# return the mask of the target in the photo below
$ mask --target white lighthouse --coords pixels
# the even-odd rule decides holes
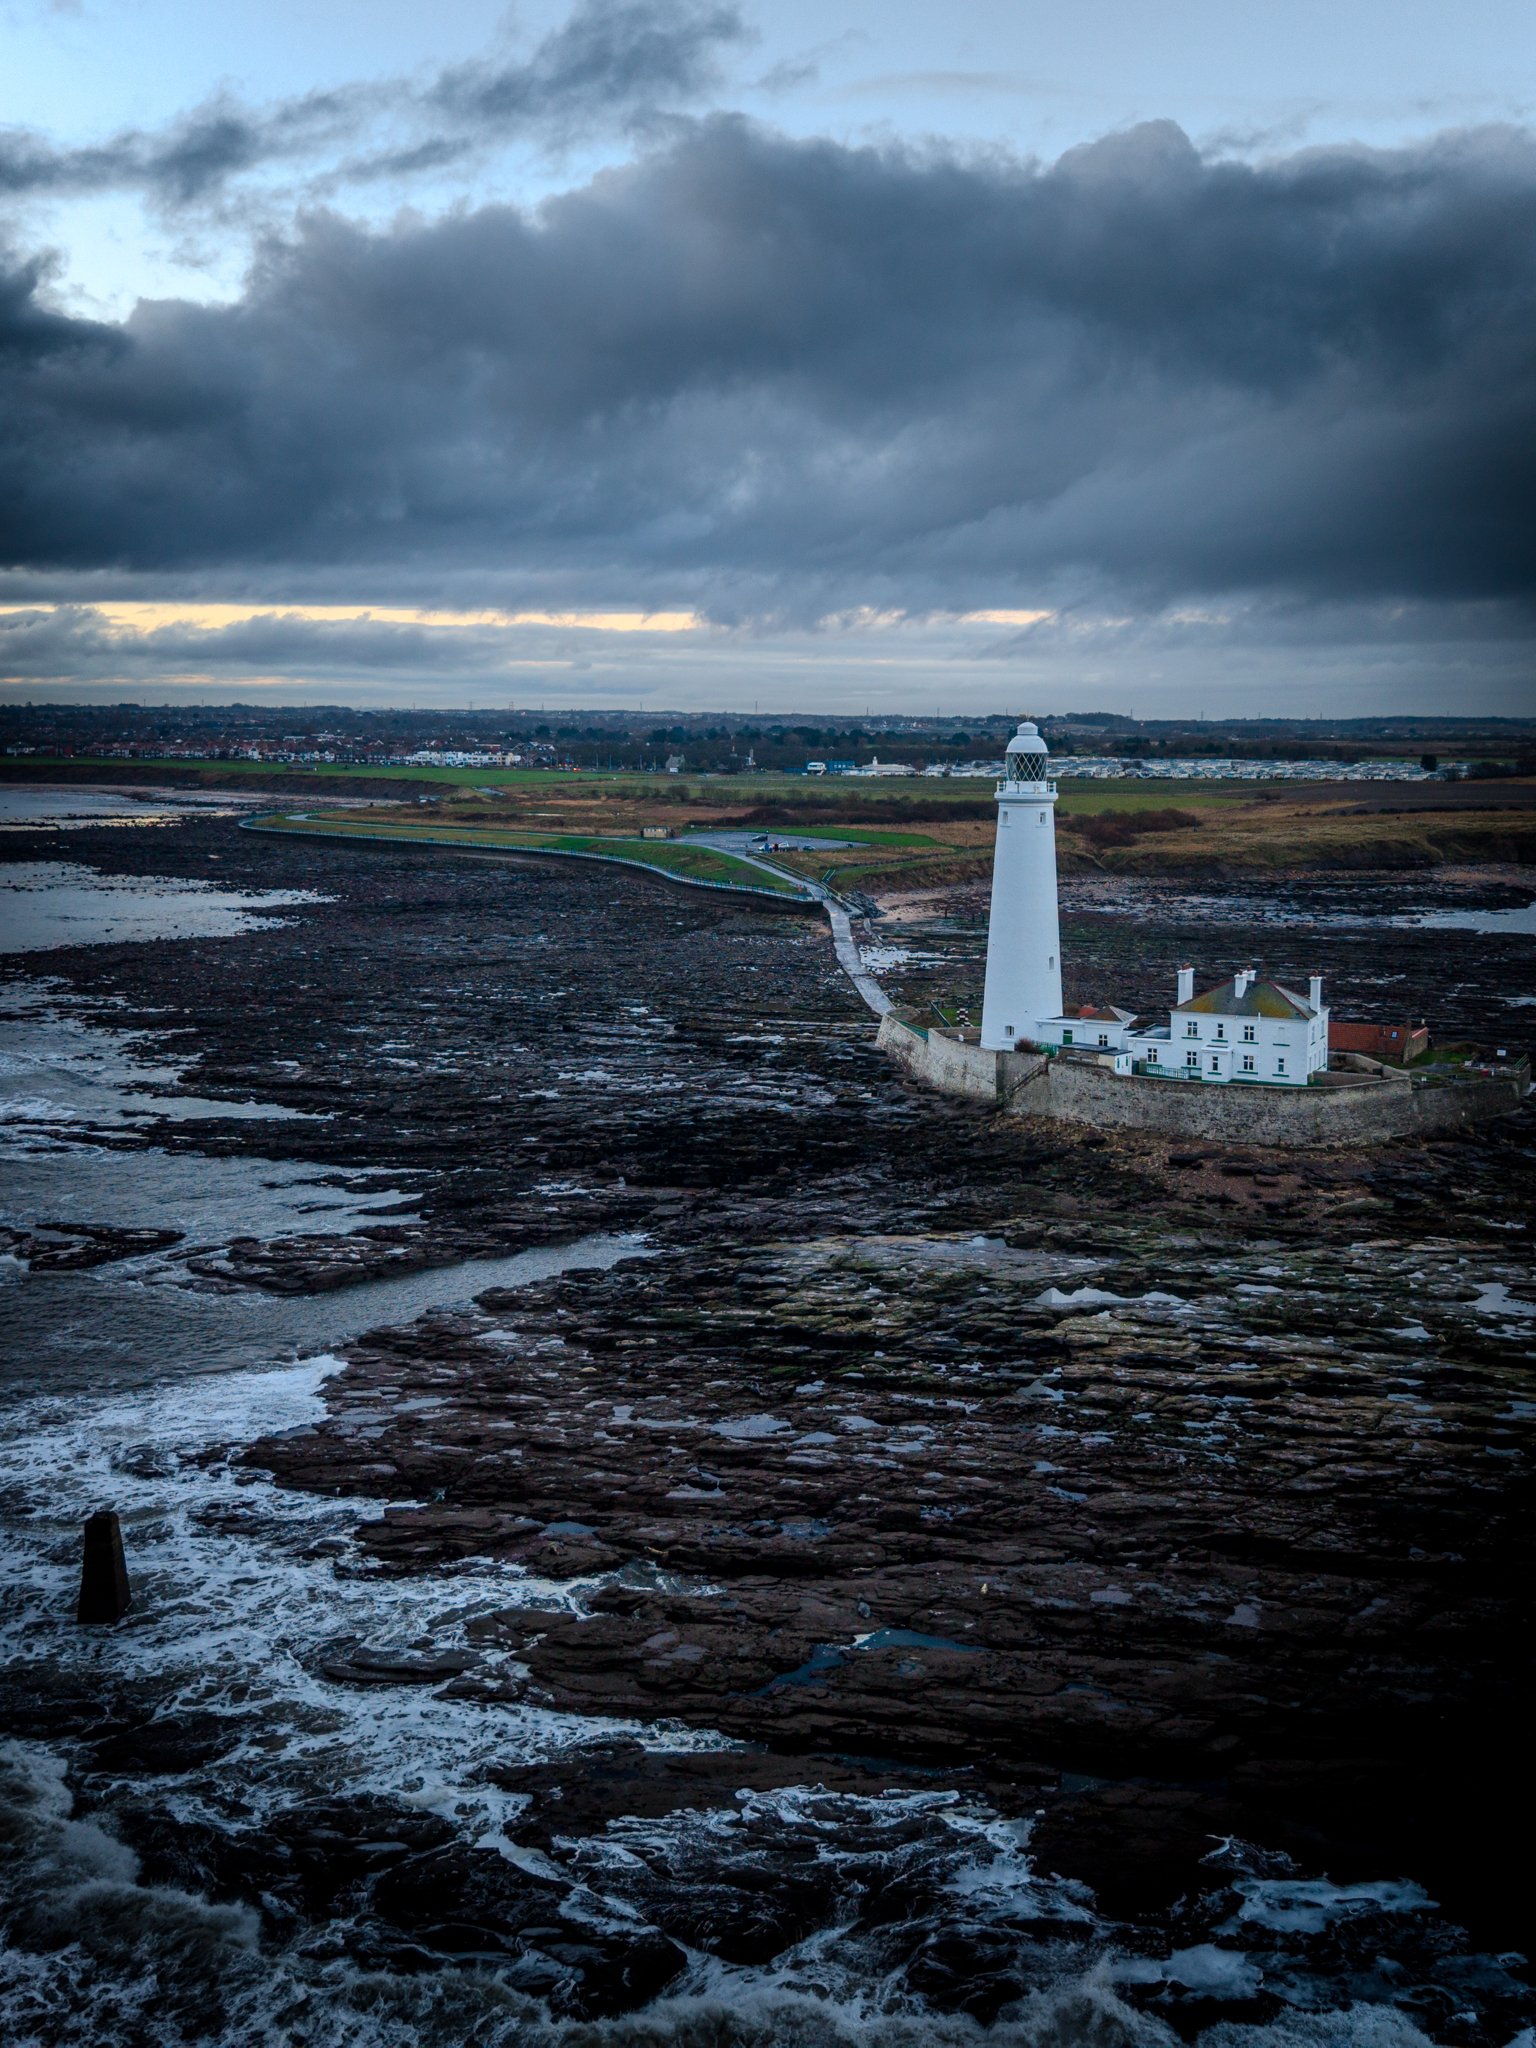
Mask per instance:
[[[1057,789],[1048,776],[1048,753],[1036,725],[1024,721],[1006,749],[1005,777],[997,789],[998,812],[981,1035],[982,1048],[1002,1051],[1039,1036],[1042,1021],[1061,1017],[1062,999],[1054,817]]]

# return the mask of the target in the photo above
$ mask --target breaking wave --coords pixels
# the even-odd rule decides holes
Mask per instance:
[[[1028,1827],[948,1791],[857,1797],[806,1787],[739,1794],[731,1807],[622,1821],[535,1851],[516,1839],[524,1795],[499,1788],[497,1772],[627,1734],[656,1749],[720,1746],[690,1732],[559,1715],[519,1700],[469,1624],[495,1608],[580,1602],[584,1587],[540,1585],[515,1567],[481,1561],[425,1578],[390,1577],[359,1558],[349,1532],[374,1504],[287,1492],[223,1459],[215,1447],[313,1423],[336,1359],[324,1356],[98,1402],[40,1402],[14,1414],[0,1454],[0,1515],[15,1563],[0,1591],[0,1641],[18,1728],[29,1700],[125,1702],[152,1728],[192,1727],[199,1737],[143,1773],[104,1760],[100,1722],[0,1747],[0,2035],[19,2048],[730,2048],[1377,2048],[1507,2048],[1520,1993],[1506,1960],[1475,1955],[1415,1886],[1396,1882],[1336,1885],[1233,1843],[1212,1851],[1209,1893],[1156,1929],[1108,1922],[1083,1888],[1036,1868]],[[81,1631],[70,1619],[81,1517],[109,1499],[123,1515],[138,1604],[114,1631]],[[368,1867],[350,1892],[309,1913],[264,1873],[300,1823]],[[482,1693],[389,1680],[389,1657],[473,1656]],[[325,1649],[340,1639],[376,1652],[382,1682],[350,1685],[330,1675]]]

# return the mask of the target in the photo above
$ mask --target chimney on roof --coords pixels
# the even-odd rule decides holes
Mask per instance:
[[[1190,966],[1181,966],[1177,971],[1177,983],[1176,1004],[1181,1005],[1191,1000],[1194,992],[1194,969]]]
[[[1241,999],[1255,980],[1256,970],[1251,966],[1238,972],[1234,977],[1234,996]]]
[[[1314,1012],[1320,1012],[1323,1006],[1323,977],[1319,974],[1315,973],[1310,976],[1309,987],[1309,1003]]]

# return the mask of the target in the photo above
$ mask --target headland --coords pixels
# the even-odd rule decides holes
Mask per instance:
[[[236,831],[230,819],[193,815],[145,830],[10,834],[8,859],[291,900],[241,936],[64,946],[19,962],[60,1006],[178,1049],[200,1116],[70,1127],[92,1151],[92,1208],[48,1206],[10,1244],[48,1286],[160,1285],[338,1318],[331,1376],[246,1430],[199,1378],[213,1437],[186,1455],[116,1419],[129,1553],[183,1527],[186,1586],[141,1572],[113,1684],[73,1623],[79,1529],[59,1529],[28,1438],[8,1535],[36,1564],[13,1591],[24,1640],[0,1704],[59,1756],[81,1825],[109,1827],[137,1860],[146,1901],[248,1916],[240,1969],[290,1970],[308,1997],[340,1998],[325,1958],[345,1954],[375,1999],[479,1982],[465,1955],[498,1958],[575,2021],[636,2009],[718,1966],[760,2000],[795,1999],[826,1961],[921,2000],[930,2039],[988,2025],[1022,1996],[1021,1956],[1077,1985],[1105,1954],[1153,1960],[1120,1990],[1124,2040],[1281,2016],[1277,1993],[1171,1986],[1166,1957],[1221,1944],[1257,1885],[1305,1885],[1326,1923],[1244,1934],[1270,1981],[1316,1987],[1331,2011],[1392,1970],[1393,1997],[1438,2014],[1448,1971],[1477,2024],[1434,2030],[1447,2041],[1508,2041],[1532,2011],[1510,1965],[1524,1902],[1507,1882],[1507,1808],[1528,1771],[1530,1269],[1533,1109],[1383,1147],[1271,1148],[997,1115],[994,1104],[907,1085],[814,920],[745,893],[671,888],[624,865]],[[1440,1045],[1525,1021],[1531,939],[1417,920],[1500,915],[1524,885],[1464,874],[1287,877],[1251,892],[1143,877],[1063,877],[1066,1003],[1112,986],[1138,1013],[1166,1000],[1166,963],[1196,951],[1363,987],[1384,1019],[1404,984],[1422,992]],[[161,1160],[322,1178],[314,1213],[185,1229],[145,1278],[110,1206]],[[862,926],[863,965],[911,1013],[978,983],[986,906],[958,893]],[[346,1290],[382,1275],[457,1271],[459,1298],[345,1324]],[[500,1262],[604,1234],[644,1236],[619,1264],[507,1287]],[[247,1654],[209,1665],[209,1602],[252,1602],[275,1571],[293,1588]],[[440,1813],[390,1751],[460,1736]],[[367,1219],[329,1205],[370,1184],[398,1193]],[[96,1927],[93,1970],[112,1966],[115,1923]],[[329,1771],[368,1742],[369,1782]],[[301,1114],[250,1121],[251,1100]]]
[[[1195,966],[1179,965],[1166,1010],[1140,1013],[1100,992],[1093,1001],[1067,1006],[1056,844],[1059,789],[1039,727],[1026,719],[1009,742],[999,782],[980,1026],[971,1029],[957,1010],[953,1018],[889,1011],[882,1017],[878,1043],[915,1081],[1022,1116],[1173,1138],[1278,1147],[1370,1144],[1464,1128],[1516,1108],[1530,1089],[1530,1062],[1522,1055],[1466,1047],[1458,1061],[1430,1060],[1428,1023],[1334,1022],[1323,975],[1313,970],[1291,987],[1250,965],[1199,988]],[[1369,1058],[1364,1045],[1389,1056]]]

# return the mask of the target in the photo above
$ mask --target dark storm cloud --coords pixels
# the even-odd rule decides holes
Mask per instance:
[[[100,145],[64,148],[25,128],[0,129],[0,196],[61,196],[124,188],[141,189],[160,207],[175,211],[217,197],[240,174],[344,147],[379,122],[406,131],[407,140],[356,154],[331,170],[327,182],[356,182],[438,170],[501,139],[531,139],[547,144],[568,143],[607,125],[692,101],[716,82],[721,48],[746,37],[737,9],[718,0],[579,0],[571,15],[522,61],[495,56],[448,68],[427,83],[388,79],[309,93],[265,108],[247,108],[227,95],[210,102],[161,132],[126,131]]]
[[[449,632],[414,625],[370,620],[315,620],[277,612],[217,627],[177,624],[142,632],[119,632],[92,606],[71,606],[0,613],[0,679],[7,681],[94,677],[127,679],[260,674],[458,676],[493,680],[508,673],[506,633],[492,627],[461,627]]]
[[[39,291],[54,269],[52,259],[38,254],[17,258],[0,241],[0,380],[28,366],[58,361],[86,344],[107,357],[127,344],[115,329],[73,319],[49,309],[39,298]]]
[[[698,0],[583,0],[565,25],[548,36],[528,63],[478,61],[446,70],[423,99],[453,119],[475,127],[518,127],[531,122],[586,121],[593,109],[632,108],[691,99],[716,81],[720,48],[746,36],[741,17],[734,6]]]
[[[724,118],[680,129],[666,146],[528,215],[500,206],[376,232],[322,213],[264,251],[237,305],[145,304],[119,329],[48,315],[23,271],[0,294],[0,560],[32,569],[188,571],[225,563],[281,581],[284,564],[472,564],[535,588],[542,573],[587,574],[590,600],[704,601],[717,617],[814,614],[843,606],[968,607],[1118,590],[1154,606],[1184,592],[1254,591],[1301,599],[1529,600],[1536,535],[1536,146],[1524,132],[1484,132],[1386,153],[1316,150],[1260,166],[1203,158],[1172,125],[1154,124],[1070,153],[1054,166],[797,142]]]

